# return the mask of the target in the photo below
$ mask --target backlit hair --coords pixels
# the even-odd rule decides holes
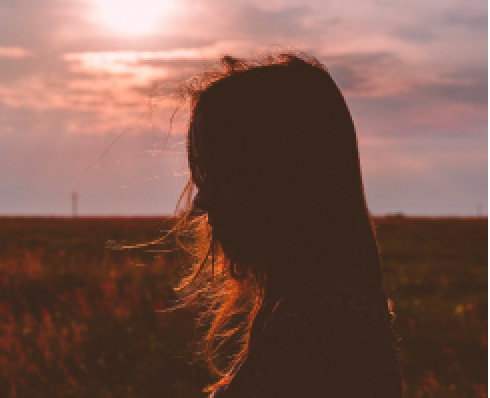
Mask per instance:
[[[250,344],[250,331],[256,315],[265,302],[282,297],[307,294],[312,287],[343,281],[381,290],[381,279],[377,245],[364,196],[355,129],[344,98],[325,67],[318,60],[303,54],[290,53],[265,56],[251,61],[224,56],[219,67],[194,78],[184,87],[190,97],[191,111],[187,141],[188,156],[191,178],[183,195],[184,211],[182,215],[181,242],[192,256],[193,266],[178,288],[185,302],[197,304],[201,311],[201,320],[208,328],[203,340],[203,351],[211,367],[221,378],[213,387],[229,383],[237,364],[246,357]],[[234,219],[222,221],[225,210],[218,200],[218,194],[230,195]],[[217,354],[222,347],[228,352],[233,343],[238,347],[229,361],[225,364]]]

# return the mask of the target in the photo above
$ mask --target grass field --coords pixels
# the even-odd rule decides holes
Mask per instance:
[[[173,289],[183,257],[171,247],[158,247],[162,252],[145,249],[111,250],[106,247],[108,241],[131,244],[150,241],[160,236],[172,223],[171,219],[80,218],[70,219],[38,218],[0,218],[0,391],[0,397],[203,397],[202,388],[213,379],[199,363],[190,363],[195,313],[192,308],[169,312],[162,311],[175,303]],[[393,302],[396,315],[395,327],[403,373],[405,397],[487,397],[487,271],[487,218],[471,219],[422,219],[399,217],[375,218],[382,257],[385,291]]]

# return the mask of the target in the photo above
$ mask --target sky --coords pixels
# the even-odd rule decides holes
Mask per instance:
[[[207,70],[224,54],[245,57],[286,49],[306,51],[323,62],[346,97],[356,128],[367,201],[372,214],[443,215],[469,216],[488,213],[488,13],[486,0],[300,0],[0,0],[0,215],[71,215],[73,192],[78,194],[77,212],[81,215],[172,215],[180,194],[188,178],[184,137],[189,109],[173,95],[190,76]],[[176,109],[176,117],[170,131],[170,117]]]

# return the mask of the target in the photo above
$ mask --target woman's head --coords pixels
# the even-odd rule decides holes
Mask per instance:
[[[230,338],[243,345],[216,385],[226,384],[232,377],[228,372],[248,353],[251,326],[264,301],[273,304],[278,296],[307,295],[313,285],[324,285],[341,280],[380,289],[380,273],[377,246],[365,202],[354,126],[343,96],[327,71],[317,60],[301,55],[288,54],[267,57],[262,61],[247,61],[226,57],[222,59],[223,70],[205,73],[190,81],[187,87],[191,97],[191,116],[188,135],[188,154],[191,176],[187,189],[190,198],[196,187],[197,193],[184,219],[192,237],[188,247],[196,259],[190,275],[183,280],[179,288],[185,301],[202,306],[201,322],[211,321],[203,341],[203,351],[212,369],[218,371],[214,365],[215,350]]]
[[[365,245],[377,259],[377,251],[365,203],[354,125],[342,94],[325,68],[317,60],[303,59],[295,55],[283,55],[261,65],[248,65],[243,61],[225,57],[227,72],[221,77],[193,95],[193,106],[188,138],[188,153],[192,179],[198,189],[194,206],[207,214],[214,241],[219,242],[231,265],[243,273],[257,272],[257,268],[271,279],[275,277],[294,278],[309,274],[316,279],[319,275],[350,274],[358,253],[366,255]]]

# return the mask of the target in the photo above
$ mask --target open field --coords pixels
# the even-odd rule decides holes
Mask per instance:
[[[211,381],[209,373],[196,363],[189,364],[191,357],[189,344],[194,334],[193,309],[161,312],[174,303],[173,287],[183,256],[172,247],[158,247],[169,252],[147,251],[152,248],[117,251],[106,248],[108,240],[129,244],[152,241],[172,224],[172,219],[130,218],[59,219],[49,218],[0,218],[0,397],[203,397],[202,388]],[[471,219],[427,219],[389,217],[375,219],[382,256],[385,292],[393,302],[396,315],[395,326],[404,379],[404,397],[487,397],[487,274],[487,218]]]

